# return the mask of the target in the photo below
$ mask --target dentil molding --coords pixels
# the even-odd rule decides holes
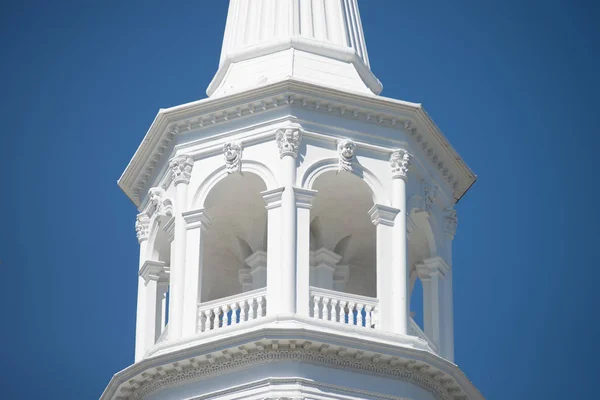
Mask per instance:
[[[404,131],[414,142],[453,191],[455,201],[460,199],[477,178],[463,161],[419,104],[406,102],[377,96],[363,96],[355,93],[350,94],[334,89],[326,89],[304,82],[291,80],[287,82],[280,82],[253,90],[218,99],[207,99],[160,111],[129,166],[119,180],[119,184],[128,196],[139,206],[143,198],[144,189],[154,180],[154,173],[176,137],[190,132],[204,129],[219,124],[269,111],[284,106],[296,106]],[[247,100],[251,93],[254,101]]]
[[[432,367],[426,363],[408,359],[407,360],[376,353],[370,354],[357,350],[325,344],[313,343],[309,341],[292,341],[288,344],[284,344],[279,341],[266,339],[249,345],[224,350],[153,368],[154,371],[146,371],[120,385],[117,400],[140,400],[156,391],[221,375],[235,372],[255,366],[280,361],[294,361],[324,366],[343,370],[369,374],[403,380],[422,387],[441,400],[468,400],[467,396],[453,377],[442,371]]]

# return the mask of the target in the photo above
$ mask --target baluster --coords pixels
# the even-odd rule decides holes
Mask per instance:
[[[340,300],[340,322],[344,324],[348,323],[347,322],[346,317],[346,309],[348,302],[345,300]]]
[[[371,312],[373,308],[374,307],[370,305],[366,305],[365,308],[365,317],[366,321],[365,323],[365,327],[370,328],[372,328],[372,325]]]
[[[314,301],[313,308],[313,317],[317,319],[320,319],[321,317],[320,313],[321,297],[319,296],[314,296],[313,301]]]
[[[330,309],[331,299],[327,297],[324,297],[323,300],[323,319],[330,321],[331,319],[331,313]]]
[[[354,315],[355,303],[351,301],[348,304],[348,324],[353,325],[355,325],[355,317]]]
[[[231,324],[229,318],[229,310],[230,310],[228,305],[223,305],[221,308],[223,312],[223,327],[228,326]]]
[[[237,325],[238,323],[237,310],[238,312],[239,307],[238,302],[237,302],[230,304],[230,307],[232,311],[231,321],[231,325]]]
[[[199,314],[199,324],[198,331],[200,332],[204,332],[206,328],[206,315],[205,310],[201,310]]]
[[[248,301],[247,300],[243,300],[241,303],[240,310],[240,323],[243,322],[247,321],[248,317],[248,313],[247,306]]]
[[[263,306],[264,296],[259,296],[258,300],[257,313],[257,318],[259,318],[263,317]]]
[[[220,323],[220,309],[219,307],[215,307],[212,311],[214,317],[213,320],[213,328],[211,329],[216,329],[220,328],[221,324]]]
[[[338,305],[339,303],[339,299],[331,299],[331,307],[332,317],[332,321],[337,322],[339,322],[339,309]]]
[[[364,325],[364,320],[363,311],[364,305],[360,303],[357,303],[356,310],[357,308],[357,325],[361,327],[365,326]]]
[[[372,315],[372,320],[373,328],[376,329],[378,328],[379,324],[379,314],[378,309],[376,306],[373,308]]]
[[[263,307],[263,316],[266,316],[267,311],[268,307],[267,297],[266,296],[262,296],[263,302],[264,302]]]

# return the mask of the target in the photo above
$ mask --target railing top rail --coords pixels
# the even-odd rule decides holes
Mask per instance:
[[[310,296],[318,295],[352,301],[362,303],[368,304],[374,306],[378,305],[378,299],[370,297],[353,294],[347,293],[326,289],[310,286]]]
[[[202,310],[216,306],[226,304],[232,303],[238,301],[251,299],[261,295],[266,295],[266,287],[242,293],[209,301],[205,302],[198,303],[198,308]]]

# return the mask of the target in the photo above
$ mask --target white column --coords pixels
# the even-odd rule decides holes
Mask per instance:
[[[296,260],[296,313],[303,316],[310,317],[310,292],[310,212],[313,200],[317,194],[317,191],[297,188],[294,188],[297,211]]]
[[[145,343],[145,336],[146,324],[145,320],[146,314],[145,283],[141,275],[138,278],[137,312],[136,315],[136,333],[135,356],[135,363],[141,360],[146,350]],[[137,215],[136,226],[135,224],[138,241],[140,246],[139,264],[138,271],[141,271],[142,268],[147,259],[148,232],[150,219],[148,215],[144,213]]]
[[[159,285],[168,280],[167,268],[164,262],[158,261],[149,261],[145,262],[140,271],[140,276],[144,282],[145,316],[145,331],[144,340],[145,346],[144,353],[155,344],[163,329],[162,306],[162,297],[160,291]]]
[[[284,188],[281,203],[282,224],[281,239],[281,247],[282,253],[280,269],[281,269],[281,276],[282,290],[280,294],[281,312],[292,314],[296,313],[296,257],[297,215],[294,187],[296,180],[296,160],[298,153],[299,147],[302,137],[300,129],[296,128],[287,128],[285,129],[279,129],[276,133],[276,139],[280,153],[281,163],[281,182]]]
[[[448,263],[448,267],[445,274],[443,291],[444,291],[442,322],[443,330],[441,347],[443,352],[442,356],[450,361],[454,362],[454,340],[453,307],[453,301],[452,262],[452,242],[456,232],[458,220],[455,209],[447,209],[445,212],[445,222],[446,250],[446,259]]]
[[[393,257],[394,238],[393,234],[394,220],[400,210],[390,207],[377,204],[373,206],[369,212],[372,221],[376,226],[376,249],[377,297],[379,302],[378,307],[379,308],[378,325],[379,329],[393,333],[393,325],[394,315],[398,308],[394,301],[392,295]]]
[[[334,276],[337,263],[341,260],[341,256],[325,248],[320,248],[315,253],[315,270],[316,286],[326,289],[333,290],[334,288]]]
[[[281,230],[282,224],[281,207],[284,188],[278,188],[278,189],[267,191],[261,193],[266,203],[267,215],[267,230],[268,228],[267,248],[267,316],[281,314],[280,293],[283,290],[281,278]]]
[[[423,301],[424,329],[425,335],[441,350],[441,339],[443,334],[442,327],[442,319],[443,303],[445,298],[444,291],[444,278],[449,270],[448,266],[442,258],[437,256],[422,261],[416,265],[417,271],[422,282],[423,288]]]
[[[176,340],[182,337],[185,267],[186,241],[187,232],[182,213],[186,211],[187,207],[187,192],[193,166],[193,159],[189,156],[183,155],[176,157],[170,161],[170,166],[176,190],[176,194],[174,220],[175,225],[174,230],[174,239],[171,248],[171,276],[169,304],[169,340]]]
[[[204,248],[203,243],[204,232],[210,225],[210,219],[203,209],[184,212],[182,215],[186,225],[185,269],[184,273],[182,337],[188,337],[196,334],[197,326],[198,304],[201,299],[202,278],[203,266],[203,252]]]
[[[409,270],[407,264],[407,226],[406,222],[407,214],[406,205],[407,201],[406,196],[406,185],[411,158],[411,156],[406,150],[395,150],[390,157],[390,163],[392,171],[392,206],[401,211],[396,216],[394,225],[393,254],[393,267],[391,288],[392,292],[391,294],[393,303],[397,308],[394,312],[394,317],[392,323],[392,332],[405,335],[408,334],[409,300]]]

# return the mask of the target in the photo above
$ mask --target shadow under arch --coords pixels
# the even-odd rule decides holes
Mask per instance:
[[[213,188],[221,181],[230,175],[227,171],[225,165],[223,165],[211,173],[199,186],[195,193],[190,207],[193,209],[205,208],[206,200]],[[262,179],[267,189],[265,190],[272,190],[278,188],[278,182],[270,168],[264,164],[253,160],[243,160],[241,164],[241,172],[242,174],[246,172],[256,175]]]
[[[318,192],[311,207],[310,240],[311,262],[311,286],[330,290],[375,298],[377,297],[376,250],[376,228],[368,214],[373,205],[374,194],[365,180],[349,172],[330,169],[318,175],[311,187]],[[329,263],[328,269],[321,266],[322,262]],[[324,257],[330,261],[320,261]]]
[[[370,190],[371,191],[374,203],[388,206],[391,205],[390,200],[383,185],[377,176],[367,169],[362,166],[356,166],[356,169],[350,172],[351,173],[366,183]],[[302,177],[300,183],[302,188],[312,190],[317,179],[322,175],[328,172],[339,170],[339,160],[336,158],[330,158],[317,161],[308,167]]]
[[[267,189],[267,184],[257,173],[246,171],[242,174],[238,173],[228,174],[220,179],[216,179],[204,199],[202,206],[211,219],[211,225],[204,233],[200,301],[205,302],[238,294],[252,289],[253,284],[258,289],[266,286],[266,265],[253,265],[255,260],[265,260],[267,241],[267,215],[266,204],[261,193]]]

